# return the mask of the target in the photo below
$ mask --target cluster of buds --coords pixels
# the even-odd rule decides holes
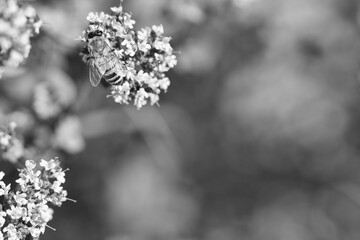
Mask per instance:
[[[0,128],[0,159],[3,159],[14,163],[18,161],[19,159],[23,157],[24,153],[24,149],[23,145],[20,141],[20,140],[15,137],[15,133],[16,123],[11,121],[7,128]]]
[[[0,171],[0,198],[3,198],[3,203],[0,207],[0,239],[14,239],[18,240],[25,239],[29,234],[34,239],[38,239],[40,235],[44,233],[46,227],[52,228],[46,224],[52,219],[53,209],[49,207],[49,203],[56,206],[61,206],[64,201],[69,200],[67,197],[67,191],[63,189],[62,185],[65,181],[65,172],[60,166],[58,159],[53,159],[49,161],[41,160],[39,167],[33,160],[26,160],[24,169],[19,169],[19,178],[15,181],[18,185],[13,191],[10,184],[6,185],[2,180],[5,174]]]
[[[2,73],[5,69],[7,67],[13,68],[18,66],[26,58],[27,58],[31,48],[30,41],[30,37],[34,34],[38,34],[41,23],[34,8],[29,5],[23,5],[17,2],[17,0],[1,0],[0,3],[0,79]]]
[[[111,85],[111,93],[107,96],[113,98],[115,102],[122,104],[127,104],[131,101],[139,109],[149,101],[151,105],[157,104],[159,99],[159,95],[162,91],[166,92],[170,82],[165,73],[177,64],[177,60],[170,43],[171,38],[163,36],[164,30],[162,25],[142,28],[138,31],[133,30],[135,22],[129,13],[124,12],[122,6],[111,8],[111,14],[92,12],[88,15],[89,26],[79,39],[84,43],[84,48],[82,52],[84,62],[96,68],[105,68],[101,77]],[[106,45],[107,50],[101,49],[96,49],[100,44],[92,44],[95,37]],[[116,81],[110,81],[113,79],[119,79]]]

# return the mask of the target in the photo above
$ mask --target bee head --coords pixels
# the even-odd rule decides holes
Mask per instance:
[[[90,39],[96,36],[102,36],[103,32],[100,30],[94,30],[96,31],[92,31],[88,33],[88,39]]]

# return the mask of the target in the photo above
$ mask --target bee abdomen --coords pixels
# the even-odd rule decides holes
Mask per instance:
[[[104,76],[103,76],[106,81],[111,84],[114,85],[118,84],[121,81],[121,77],[115,72],[111,70],[109,70],[105,72]]]

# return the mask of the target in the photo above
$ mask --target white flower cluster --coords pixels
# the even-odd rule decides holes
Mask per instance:
[[[50,227],[46,224],[52,219],[53,213],[53,209],[49,207],[49,203],[57,206],[61,206],[63,202],[67,200],[67,191],[63,189],[62,185],[65,181],[65,173],[60,166],[58,159],[53,159],[49,161],[41,160],[40,167],[32,160],[26,160],[24,169],[19,169],[19,178],[15,181],[18,185],[16,190],[12,190],[11,185],[7,185],[2,180],[5,174],[0,171],[0,198],[3,198],[3,205],[0,205],[0,240],[4,239],[13,240],[20,240],[24,239],[30,234],[33,239],[38,239],[40,235],[44,233],[46,227]]]
[[[30,42],[30,38],[34,33],[38,34],[41,23],[36,13],[35,9],[31,6],[18,3],[17,0],[1,0],[0,3],[0,79],[2,73],[6,67],[17,67],[26,58],[27,58],[31,47]]]
[[[85,44],[82,53],[84,61],[89,64],[94,59],[99,58],[98,54],[93,53],[89,43],[95,33],[101,33],[100,37],[104,39],[111,49],[108,53],[114,53],[112,61],[116,61],[122,68],[116,73],[120,76],[120,80],[115,82],[110,82],[111,88],[111,94],[107,97],[112,97],[116,103],[127,104],[133,100],[135,106],[139,109],[149,101],[151,105],[156,104],[159,99],[159,95],[161,91],[166,92],[170,83],[169,78],[165,77],[165,72],[172,68],[177,64],[177,60],[170,43],[171,38],[163,36],[164,30],[162,25],[142,28],[138,31],[133,30],[135,22],[129,13],[124,12],[122,7],[111,7],[111,14],[91,12],[88,16],[89,26],[80,39]],[[109,56],[103,56],[105,59]]]
[[[17,162],[24,154],[24,149],[23,145],[20,141],[20,140],[15,137],[15,133],[16,123],[14,122],[10,122],[9,126],[7,128],[1,129],[0,130],[0,159],[3,159],[9,161],[13,163]]]

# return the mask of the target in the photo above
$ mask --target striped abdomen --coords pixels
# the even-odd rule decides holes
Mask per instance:
[[[108,69],[106,70],[104,75],[103,76],[103,77],[108,83],[112,85],[116,85],[120,83],[122,79],[122,77],[116,72],[116,68],[111,68],[113,69]]]
[[[117,85],[121,83],[122,77],[121,67],[119,63],[117,62],[115,58],[108,58],[101,66],[105,71],[102,77],[107,82],[112,85]]]

